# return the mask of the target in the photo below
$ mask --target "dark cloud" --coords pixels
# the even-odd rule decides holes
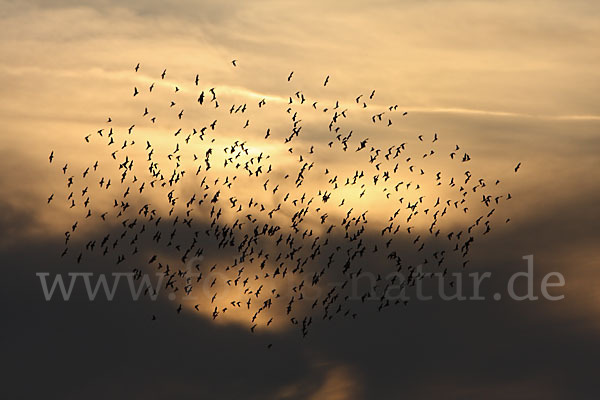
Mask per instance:
[[[49,393],[56,398],[129,398],[133,397],[222,398],[271,398],[291,387],[295,388],[287,398],[307,398],[325,383],[328,367],[318,366],[318,362],[350,368],[355,373],[351,376],[364,390],[364,398],[392,399],[401,396],[413,398],[481,398],[592,398],[598,389],[594,366],[600,348],[596,328],[588,316],[578,313],[559,315],[552,311],[557,304],[542,300],[534,302],[492,301],[443,302],[438,300],[424,302],[412,301],[407,305],[380,312],[362,312],[357,320],[337,320],[327,323],[318,323],[304,341],[296,331],[251,335],[246,328],[235,325],[216,325],[208,320],[186,314],[176,315],[173,304],[165,300],[133,302],[121,291],[112,303],[104,300],[89,302],[82,291],[75,291],[71,301],[44,300],[36,272],[120,271],[103,259],[93,259],[80,266],[58,257],[59,242],[32,240],[3,251],[4,280],[1,300],[4,323],[2,353],[6,365],[4,393],[14,397],[39,397]],[[591,224],[576,224],[571,221],[584,221],[596,199],[583,196],[579,202],[568,206],[561,204],[541,218],[516,222],[515,228],[495,236],[479,248],[468,272],[491,271],[494,275],[481,293],[488,295],[502,289],[511,273],[526,269],[522,256],[530,253],[536,256],[535,273],[545,273],[553,268],[552,255],[578,241],[598,241]],[[579,298],[567,296],[560,306],[575,310],[580,307]],[[577,272],[574,265],[563,270],[568,284]],[[264,347],[269,341],[275,344],[270,352]],[[559,227],[572,227],[561,235]],[[160,318],[153,322],[150,318],[154,313]]]

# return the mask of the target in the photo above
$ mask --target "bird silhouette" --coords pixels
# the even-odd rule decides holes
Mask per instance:
[[[48,207],[64,207],[73,219],[67,226],[61,256],[82,262],[95,253],[142,273],[137,264],[156,271],[163,279],[159,289],[184,299],[200,294],[203,300],[178,302],[177,315],[191,303],[196,311],[218,320],[239,314],[247,316],[250,332],[287,323],[306,337],[314,320],[357,319],[356,308],[372,304],[379,312],[396,305],[408,304],[385,295],[394,284],[406,289],[437,273],[445,275],[452,265],[467,267],[473,244],[493,234],[497,218],[501,207],[512,198],[498,178],[491,181],[471,168],[471,156],[457,146],[445,146],[443,132],[397,137],[393,133],[405,119],[394,119],[399,105],[378,105],[372,89],[365,104],[362,94],[348,98],[319,98],[317,92],[294,90],[287,94],[280,111],[267,94],[235,100],[219,87],[208,88],[197,73],[189,82],[177,82],[174,91],[152,90],[138,98],[139,90],[134,86],[132,121],[107,119],[92,136],[87,132],[83,145],[103,149],[110,162],[92,164],[92,149],[82,170],[63,159],[61,184],[47,199]],[[276,125],[269,125],[266,115],[282,118]],[[372,281],[365,287],[355,285],[360,279]],[[365,135],[363,121],[369,124],[369,136]],[[335,162],[343,157],[347,162],[342,166]],[[48,157],[53,169],[54,150]],[[433,268],[425,274],[419,266]],[[194,93],[188,87],[203,86]],[[164,81],[167,68],[159,75]],[[330,81],[327,74],[322,87]],[[264,138],[253,133],[265,132]]]

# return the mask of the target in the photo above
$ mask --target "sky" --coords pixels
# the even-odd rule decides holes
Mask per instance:
[[[596,377],[600,343],[598,267],[600,180],[600,49],[600,4],[592,1],[310,1],[293,3],[280,1],[76,1],[0,0],[0,117],[2,121],[0,151],[2,287],[3,328],[0,332],[5,380],[2,391],[12,398],[146,398],[353,399],[442,398],[534,399],[595,398],[600,389]],[[179,120],[166,103],[173,98],[185,111],[182,124],[209,125],[215,115],[226,118],[230,104],[248,103],[256,117],[242,135],[256,153],[271,153],[273,165],[286,171],[290,158],[286,142],[263,140],[267,125],[281,139],[288,128],[287,102],[299,89],[322,107],[340,102],[350,110],[353,134],[370,137],[370,144],[384,146],[401,141],[418,144],[417,136],[439,135],[439,147],[451,151],[457,143],[472,157],[470,170],[490,184],[498,178],[514,198],[498,207],[500,223],[473,249],[467,269],[450,269],[461,274],[491,272],[483,301],[411,301],[407,306],[363,312],[357,318],[315,323],[306,339],[275,315],[274,329],[250,333],[247,314],[212,320],[212,307],[175,313],[175,304],[166,297],[133,302],[123,290],[113,300],[88,301],[83,290],[76,291],[70,300],[45,300],[37,273],[122,272],[128,268],[95,255],[79,264],[72,258],[61,258],[66,230],[72,223],[73,210],[46,202],[51,193],[62,196],[65,178],[59,168],[67,162],[73,171],[82,171],[94,161],[112,162],[96,132],[101,129],[123,132],[136,120],[136,131],[160,149],[172,149]],[[490,294],[501,290],[513,274],[527,270],[526,255],[533,255],[536,291],[547,273],[560,272],[566,284],[549,290],[565,299],[528,301],[494,300]],[[303,112],[303,133],[294,143],[295,149],[329,143],[326,117],[320,113]],[[351,175],[359,167],[353,154],[338,152],[333,157],[317,151],[314,164]],[[81,225],[74,241],[81,246],[98,233],[120,235],[121,227],[96,221]],[[221,108],[193,112],[198,92],[193,80],[197,73],[205,90],[215,87]],[[396,209],[377,196],[354,203],[379,222]],[[238,116],[230,122],[220,119],[217,144],[237,139],[246,117]],[[371,124],[370,116],[396,104],[407,115],[393,114],[390,130]],[[274,199],[248,183],[236,193],[240,199],[252,196],[274,208]],[[140,120],[144,104],[157,113],[160,126]],[[353,100],[362,93],[365,99],[376,90],[367,112]],[[453,165],[447,157],[428,166],[444,172]],[[315,191],[330,178],[317,174],[310,183]],[[331,206],[330,214],[343,217],[347,208]],[[266,98],[265,112],[257,113],[256,103]],[[198,217],[197,223],[206,229],[211,219]],[[213,178],[229,175],[216,165]],[[427,196],[434,196],[436,187],[423,187]],[[212,247],[213,257],[228,257]],[[460,213],[451,224],[465,223]],[[52,150],[56,163],[47,163]]]

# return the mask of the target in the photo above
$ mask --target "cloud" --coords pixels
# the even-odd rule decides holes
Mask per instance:
[[[596,392],[594,361],[598,359],[597,290],[590,286],[595,280],[599,179],[598,52],[593,51],[598,35],[599,4],[583,1],[545,3],[543,9],[537,2],[395,1],[285,4],[275,1],[246,3],[199,1],[30,1],[1,1],[0,115],[3,121],[0,163],[2,253],[5,288],[0,294],[6,329],[2,352],[9,369],[5,391],[27,397],[46,395],[79,398],[133,397],[220,398],[358,398],[505,397],[548,398],[587,397]],[[80,291],[71,302],[45,302],[35,272],[121,271],[98,255],[81,264],[57,257],[64,243],[64,229],[75,216],[45,201],[56,190],[56,201],[65,202],[63,164],[76,177],[93,161],[112,163],[100,141],[87,145],[82,138],[103,127],[109,114],[120,134],[129,127],[132,115],[141,115],[142,108],[130,96],[135,85],[162,125],[152,133],[155,146],[172,151],[171,136],[176,126],[167,113],[157,114],[177,84],[181,87],[179,102],[189,115],[199,90],[216,87],[226,106],[268,98],[268,115],[254,118],[245,138],[261,149],[266,125],[272,128],[273,137],[282,138],[289,126],[277,121],[289,97],[299,90],[330,108],[338,101],[353,108],[355,96],[377,90],[373,106],[365,113],[352,109],[354,135],[368,135],[378,144],[438,133],[444,146],[459,144],[474,157],[469,167],[483,176],[498,176],[514,197],[506,214],[511,224],[494,224],[490,241],[478,243],[469,271],[490,271],[495,274],[486,293],[502,289],[508,275],[524,268],[522,255],[535,254],[536,275],[559,270],[566,278],[564,302],[417,302],[378,313],[367,303],[354,321],[342,319],[317,324],[305,340],[294,330],[259,331],[254,336],[243,323],[213,324],[209,313],[177,313],[168,298],[133,303],[120,295],[115,302],[88,302]],[[331,140],[321,117],[305,112],[305,130],[294,145],[299,147]],[[407,118],[394,118],[394,133],[374,130],[367,114],[394,104],[409,112]],[[314,156],[345,171],[355,169],[354,157],[342,152],[336,157]],[[82,243],[100,233],[121,234],[119,227],[92,224],[78,239]],[[198,125],[212,122],[213,109],[196,114]],[[263,148],[281,158],[288,148],[279,143]],[[225,141],[237,134],[236,120],[220,133]],[[156,82],[158,98],[144,97],[151,82]],[[142,137],[152,129],[135,121]],[[55,165],[46,162],[50,150],[56,151]],[[516,176],[512,170],[519,160],[524,164]],[[136,75],[131,69],[140,61],[142,70]],[[326,89],[321,85],[326,75],[332,76]],[[165,67],[168,71],[165,82],[158,77]],[[381,202],[372,211],[387,211]],[[158,324],[152,324],[151,314],[159,315]],[[199,73],[201,86],[192,83]],[[285,80],[294,69],[294,80]],[[376,265],[375,257],[364,261]]]

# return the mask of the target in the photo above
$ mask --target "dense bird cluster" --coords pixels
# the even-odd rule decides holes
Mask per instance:
[[[319,99],[305,97],[304,91],[292,89],[289,98],[266,97],[221,108],[218,88],[202,88],[200,75],[190,80],[190,88],[169,83],[166,69],[147,88],[133,87],[133,106],[140,111],[134,122],[108,120],[98,131],[84,136],[85,143],[101,145],[107,152],[105,161],[93,161],[82,171],[72,171],[67,162],[58,166],[66,181],[65,204],[77,218],[67,229],[62,257],[72,254],[78,263],[89,253],[97,253],[129,266],[140,279],[145,268],[154,268],[163,279],[155,289],[148,285],[145,295],[163,289],[177,296],[177,314],[186,308],[211,315],[214,320],[235,312],[248,319],[251,332],[276,322],[296,324],[305,337],[314,319],[357,318],[353,304],[375,304],[378,310],[407,302],[389,294],[392,289],[403,291],[435,272],[444,276],[453,265],[465,267],[475,238],[490,233],[497,208],[512,197],[501,189],[500,181],[476,177],[469,169],[471,157],[456,144],[444,150],[436,133],[403,135],[404,140],[381,147],[377,135],[391,141],[392,120],[408,116],[395,104],[384,108],[375,104],[375,89],[344,102],[340,100],[323,105]],[[370,135],[361,135],[349,126],[351,113],[361,118]],[[268,126],[261,114],[271,106],[273,115],[286,117]],[[80,241],[72,240],[85,222],[91,226]],[[193,103],[186,103],[180,92],[193,93]],[[286,84],[293,84],[295,72],[290,72]],[[332,85],[328,74],[321,86]],[[261,129],[260,137],[247,131]],[[52,164],[56,156],[53,150],[48,158]],[[442,172],[440,165],[452,165]]]

